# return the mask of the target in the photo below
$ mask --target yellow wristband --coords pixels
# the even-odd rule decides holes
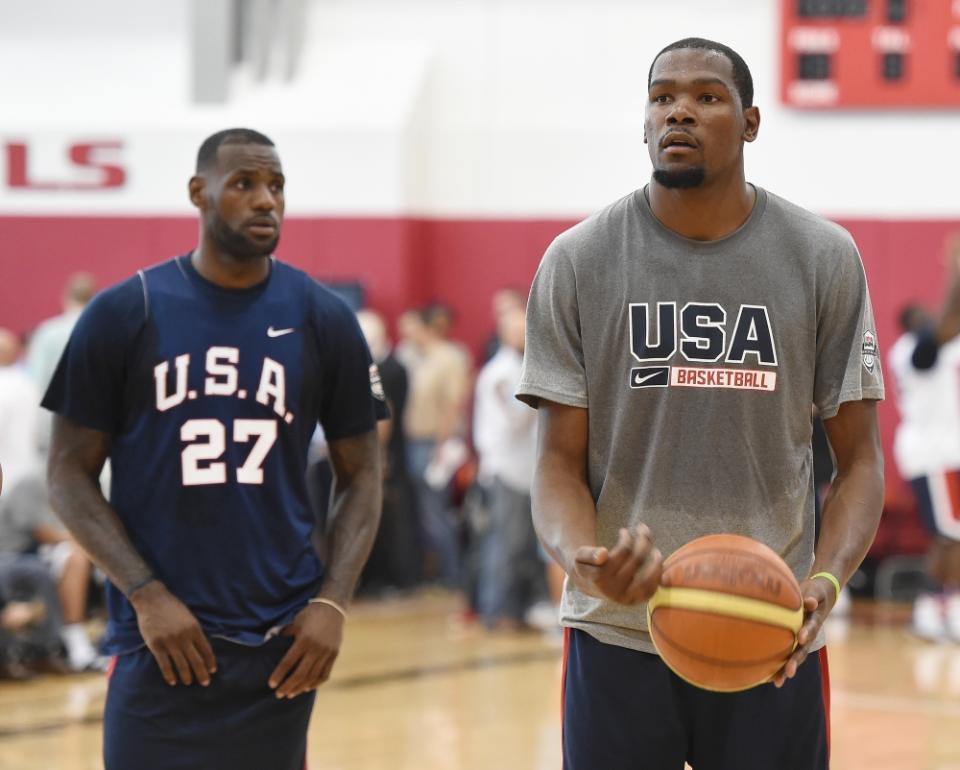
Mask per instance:
[[[346,619],[347,615],[345,608],[333,600],[321,597],[316,597],[308,600],[308,603],[312,604],[315,603],[327,605],[333,608]]]
[[[817,578],[824,578],[830,581],[835,589],[836,595],[835,600],[838,599],[841,591],[841,586],[839,581],[836,576],[826,571],[822,571],[815,574],[810,577],[811,580]]]

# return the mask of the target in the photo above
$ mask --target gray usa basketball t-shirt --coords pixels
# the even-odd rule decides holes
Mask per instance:
[[[638,190],[560,235],[547,250],[532,285],[527,316],[526,349],[518,397],[535,407],[540,399],[589,409],[588,483],[597,508],[597,542],[612,548],[620,527],[646,523],[665,557],[690,540],[712,533],[734,532],[763,541],[784,558],[799,580],[807,577],[813,559],[814,525],[811,437],[811,405],[829,420],[846,401],[884,398],[874,321],[863,267],[852,237],[843,229],[759,188],[751,216],[737,231],[718,241],[687,240],[665,227],[653,215],[644,190]],[[567,581],[560,614],[565,625],[582,629],[604,642],[654,653],[646,628],[645,605],[630,607],[588,596]]]

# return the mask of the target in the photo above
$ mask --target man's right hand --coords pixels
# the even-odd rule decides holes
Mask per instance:
[[[576,553],[571,578],[580,589],[591,595],[608,599],[628,606],[647,601],[657,589],[661,580],[663,558],[659,550],[654,547],[647,526],[641,524],[631,531],[625,528],[620,530],[617,542],[612,549],[594,546],[581,546]]]
[[[177,685],[177,674],[184,685],[191,685],[195,679],[203,686],[209,685],[211,676],[216,670],[216,660],[211,646],[196,618],[184,604],[166,589],[160,581],[153,581],[136,590],[129,598],[136,611],[140,633],[159,666],[164,680],[171,686]]]

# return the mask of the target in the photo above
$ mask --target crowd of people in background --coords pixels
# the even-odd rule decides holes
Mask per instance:
[[[362,596],[387,597],[429,585],[462,594],[465,617],[495,632],[558,632],[557,611],[564,575],[539,546],[532,522],[530,492],[536,452],[536,413],[514,398],[524,352],[526,293],[509,286],[494,293],[491,304],[491,334],[478,360],[452,335],[454,312],[440,301],[406,311],[397,319],[394,345],[385,320],[373,310],[359,310],[358,320],[378,368],[392,418],[378,426],[383,454],[384,499],[381,525],[358,589]],[[3,459],[4,493],[0,501],[0,677],[24,680],[39,671],[78,672],[104,669],[107,661],[96,651],[98,596],[102,578],[50,509],[44,471],[50,424],[39,402],[80,312],[97,290],[92,276],[78,273],[67,282],[62,313],[36,327],[25,347],[15,333],[0,328],[0,455]],[[956,339],[941,345],[934,362],[917,360],[917,342],[935,324],[932,312],[913,304],[901,313],[901,335],[887,356],[901,417],[894,448],[899,472],[915,491],[921,516],[931,518],[946,504],[937,498],[960,486],[960,403],[957,399],[959,349]],[[932,535],[929,580],[914,602],[912,629],[920,636],[935,641],[960,640],[960,528],[952,533],[933,520],[927,522]],[[318,522],[316,541],[322,552],[332,474],[319,429],[311,448],[308,478]],[[953,281],[960,272],[960,240],[951,252]]]
[[[51,508],[44,472],[51,420],[38,405],[78,316],[97,290],[91,275],[77,274],[69,280],[63,299],[63,312],[36,327],[25,351],[18,336],[8,330],[0,328],[0,455],[4,461],[4,494],[0,501],[0,676],[16,679],[28,678],[38,671],[70,672],[106,670],[106,660],[98,653],[86,621],[93,595],[94,571],[88,556],[72,539]]]
[[[563,575],[539,548],[530,513],[530,491],[535,455],[535,413],[513,398],[523,356],[526,294],[517,288],[503,288],[494,294],[491,305],[491,333],[478,369],[468,348],[453,338],[454,312],[441,302],[407,310],[397,320],[397,343],[392,347],[384,319],[371,310],[360,310],[358,319],[378,368],[393,418],[379,427],[384,454],[384,506],[380,529],[360,585],[361,593],[377,597],[429,584],[462,593],[466,618],[479,620],[487,629],[509,631],[537,630],[551,632],[557,631],[557,610]],[[316,495],[322,510],[326,498]]]

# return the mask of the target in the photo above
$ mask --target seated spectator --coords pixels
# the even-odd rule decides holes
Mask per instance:
[[[36,555],[29,554],[0,554],[0,678],[23,680],[30,678],[34,671],[64,673],[70,670],[67,662],[63,660],[61,638],[62,622],[56,588],[47,568]]]
[[[0,502],[0,560],[14,566],[24,555],[33,555],[43,563],[56,586],[56,594],[52,597],[54,606],[47,610],[63,619],[58,631],[66,650],[69,667],[75,671],[105,669],[105,660],[98,655],[90,640],[84,624],[92,567],[86,554],[73,540],[57,518],[50,506],[46,485],[41,475],[33,474],[21,480],[6,492]]]

